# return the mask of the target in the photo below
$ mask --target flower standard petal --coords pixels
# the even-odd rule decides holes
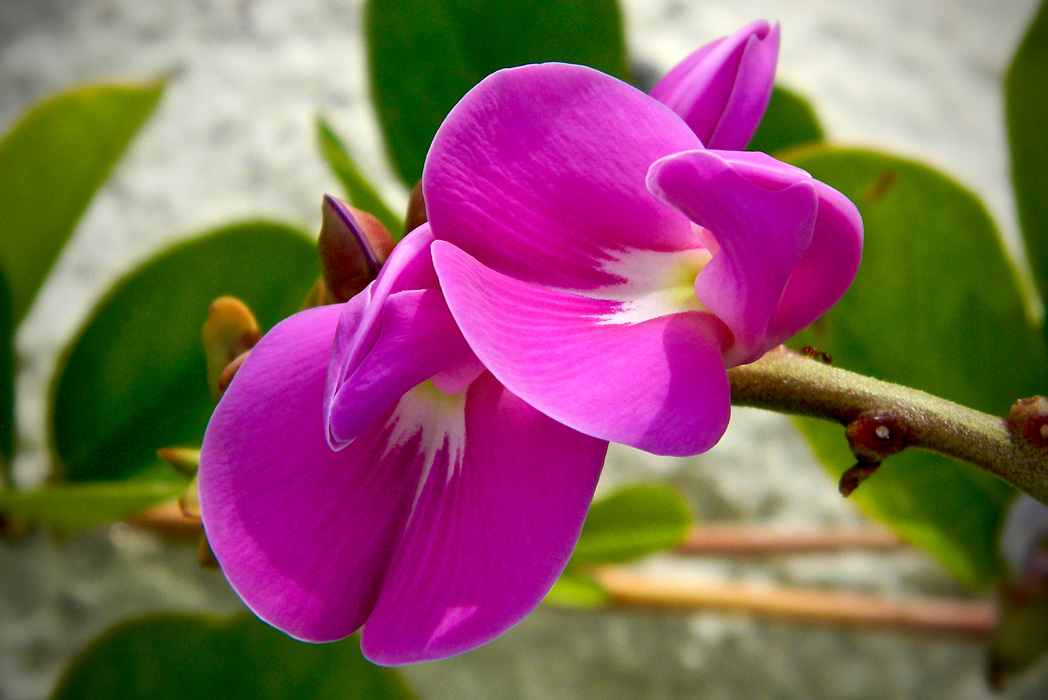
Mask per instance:
[[[370,431],[343,452],[333,452],[327,445],[322,409],[326,368],[340,308],[328,305],[294,315],[271,330],[253,350],[218,405],[205,434],[199,472],[201,512],[208,539],[232,587],[259,617],[297,638],[316,642],[341,639],[359,628],[371,611],[411,504],[413,490],[402,485],[418,477],[414,460],[388,454],[381,430]]]
[[[595,298],[525,283],[489,269],[450,244],[439,241],[433,245],[434,260],[452,312],[468,342],[485,366],[509,389],[546,415],[584,433],[661,454],[682,455],[701,453],[717,442],[727,424],[730,406],[728,382],[720,354],[723,326],[709,314],[694,309],[636,317],[623,312],[624,302]]]
[[[602,287],[621,280],[605,269],[609,250],[625,249],[674,251],[698,246],[685,217],[653,198],[643,185],[652,161],[675,152],[703,147],[691,130],[670,110],[629,85],[586,67],[561,64],[539,64],[504,70],[487,77],[464,97],[438,130],[424,167],[423,186],[430,224],[436,238],[449,241],[492,268],[521,279],[569,289]]]
[[[765,21],[757,21],[745,26],[731,35],[714,41],[697,50],[671,69],[650,93],[652,97],[673,109],[692,129],[707,148],[730,150],[742,150],[756,131],[772,94],[780,37],[778,24],[773,26]]]
[[[564,568],[580,532],[603,462],[607,443],[579,434],[539,413],[504,388],[489,374],[483,374],[470,385],[461,409],[466,439],[464,450],[442,449],[423,487],[376,606],[364,627],[361,646],[367,657],[378,664],[398,664],[441,658],[479,646],[516,624],[539,603]]]
[[[783,164],[783,173],[774,172],[776,161],[760,154],[752,154],[733,162],[729,152],[689,151],[663,158],[652,165],[649,175],[649,186],[660,198],[684,212],[692,221],[708,230],[721,248],[695,280],[696,295],[733,332],[724,357],[729,366],[752,361],[786,338],[773,338],[773,323],[791,275],[809,247],[818,209],[818,199],[812,180],[796,175],[804,172]]]

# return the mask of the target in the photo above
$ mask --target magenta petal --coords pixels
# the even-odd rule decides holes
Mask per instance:
[[[634,446],[657,454],[678,455],[697,454],[712,447],[728,425],[730,395],[725,370],[720,356],[723,328],[708,314],[693,312],[672,314],[636,323],[606,323],[619,309],[619,303],[523,283],[486,268],[456,247],[439,241],[433,245],[434,262],[454,318],[479,359],[510,390],[548,416],[589,435]]]
[[[450,314],[439,289],[429,252],[433,238],[425,224],[414,231],[397,246],[374,283],[344,305],[332,351],[324,405],[331,448],[339,449],[349,443],[378,417],[388,411],[409,389],[439,373],[455,378],[445,383],[465,386],[481,370]]]
[[[471,384],[465,403],[465,432],[469,439],[458,467],[449,479],[445,469],[434,465],[382,589],[382,593],[362,632],[362,652],[375,663],[391,665],[443,658],[481,645],[515,625],[541,601],[564,567],[578,538],[603,462],[607,443],[574,432],[537,412],[509,392],[487,373]]]
[[[458,329],[439,290],[430,289],[399,292],[386,297],[378,321],[380,329],[367,354],[358,358],[350,371],[339,378],[336,386],[329,386],[330,398],[327,409],[327,423],[332,447],[339,448],[348,443],[394,405],[405,392],[438,373],[474,362],[474,357]],[[333,367],[342,361],[337,344],[331,360]]]
[[[214,412],[204,439],[199,474],[201,510],[208,539],[232,587],[259,617],[296,638],[312,641],[340,640],[358,628],[371,611],[411,503],[414,489],[403,486],[417,476],[417,466],[387,449],[385,435],[371,430],[343,452],[332,452],[327,443],[322,410],[328,357],[340,307],[326,306],[296,314],[271,330],[251,353]]]
[[[589,68],[563,64],[539,64],[504,70],[489,76],[466,95],[441,125],[426,159],[423,184],[429,222],[436,238],[451,242],[490,267],[523,280],[572,289],[592,289],[622,281],[603,268],[611,249],[672,251],[696,247],[687,219],[651,196],[644,184],[649,165],[660,157],[702,146],[687,126],[667,108],[631,86]]]
[[[789,279],[811,243],[818,202],[813,183],[796,175],[804,172],[783,164],[784,177],[773,181],[775,161],[761,154],[747,154],[735,164],[729,161],[730,152],[690,151],[665,158],[653,164],[648,178],[653,192],[713,234],[721,249],[695,279],[697,298],[730,328],[733,337],[724,357],[729,366],[752,361],[786,338],[775,337],[774,320]]]
[[[731,35],[705,45],[676,65],[651,91],[651,96],[666,105],[683,118],[707,148],[739,151],[744,148],[757,129],[772,93],[779,46],[779,26],[759,21],[745,26]]]
[[[783,341],[791,337],[827,312],[845,293],[854,279],[860,263],[863,239],[863,224],[857,208],[847,197],[819,181],[813,181],[819,202],[817,217],[811,243],[791,277],[782,298],[779,310],[773,323],[772,336]]]

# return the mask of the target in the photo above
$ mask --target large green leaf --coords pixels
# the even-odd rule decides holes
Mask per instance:
[[[330,126],[322,119],[318,119],[316,124],[318,145],[324,158],[345,189],[350,204],[375,216],[389,231],[396,241],[403,236],[404,222],[394,213],[359,170],[346,148]]]
[[[791,161],[846,194],[860,208],[866,229],[863,261],[854,285],[834,309],[794,341],[830,353],[835,365],[923,390],[992,414],[1005,415],[1013,400],[1045,391],[1047,370],[1042,342],[1028,320],[1014,269],[1005,256],[994,224],[978,199],[954,181],[923,165],[878,153],[820,147],[793,154]],[[987,584],[1002,571],[995,543],[1005,507],[1014,493],[1008,486],[975,468],[929,453],[908,451],[886,460],[878,473],[851,496],[872,514],[890,524],[908,539],[931,550],[963,581],[974,586]],[[800,424],[820,456],[836,475],[854,463],[840,426],[805,419]]]
[[[674,547],[684,537],[690,524],[690,515],[686,504],[681,496],[671,488],[653,484],[632,486],[620,490],[594,503],[589,511],[580,537],[570,562],[570,566],[576,566],[627,561]]]
[[[24,316],[37,291],[89,202],[133,137],[153,110],[163,91],[162,82],[144,85],[98,85],[65,92],[38,103],[22,117],[0,143],[0,265],[7,276],[16,324]]]
[[[747,146],[747,150],[770,153],[781,150],[821,142],[824,136],[823,130],[810,104],[797,93],[777,84],[774,89],[768,106],[757,131]]]
[[[242,299],[254,312],[264,329],[295,311],[320,272],[316,250],[305,234],[283,225],[265,222],[251,222],[220,229],[170,249],[149,260],[124,277],[97,306],[60,363],[53,395],[53,446],[68,478],[76,481],[118,479],[157,466],[156,475],[172,473],[165,467],[159,468],[154,450],[164,446],[199,442],[211,410],[200,331],[212,300],[224,294]]]
[[[14,366],[13,353],[14,325],[11,310],[9,290],[2,270],[0,270],[0,489],[5,481],[10,486],[10,461],[13,454],[14,426]]]
[[[1019,217],[1025,238],[1027,253],[1043,299],[1048,299],[1048,185],[1048,62],[1048,3],[1043,3],[1013,61],[1005,80],[1007,121],[1011,151],[1012,174],[1018,207]]]
[[[103,482],[55,485],[33,490],[0,490],[0,513],[26,519],[34,523],[64,530],[74,530],[124,519],[139,513],[158,503],[176,498],[186,489],[187,481],[162,481],[129,480],[120,482]]]
[[[396,671],[372,665],[361,656],[357,636],[334,644],[316,645],[299,642],[244,613],[229,621],[197,616],[160,615],[143,618],[111,629],[77,656],[59,682],[51,700],[95,700],[102,697],[129,700],[288,700],[294,698],[317,700],[410,700],[413,696]]]
[[[368,0],[365,13],[369,68],[373,97],[395,169],[409,188],[421,179],[423,161],[436,130],[450,109],[469,89],[487,75],[504,67],[544,61],[561,61],[587,65],[624,79],[627,75],[621,14],[616,0],[521,0],[509,3],[502,0]]]

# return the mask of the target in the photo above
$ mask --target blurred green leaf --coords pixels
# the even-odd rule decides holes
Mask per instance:
[[[544,599],[543,603],[565,608],[590,609],[602,606],[607,603],[609,599],[605,590],[594,580],[580,573],[566,570],[560,577]]]
[[[163,82],[142,85],[102,85],[79,88],[50,97],[29,109],[0,142],[0,262],[10,287],[13,319],[18,322],[23,318],[44,279],[94,194],[106,179],[115,163],[155,107],[163,91]]]
[[[747,146],[747,150],[769,153],[795,147],[814,144],[823,141],[824,132],[809,102],[797,93],[777,84],[774,89],[767,109],[757,131]]]
[[[10,461],[13,455],[14,427],[14,361],[13,357],[14,327],[8,287],[2,270],[0,270],[0,481],[11,486]]]
[[[176,246],[147,261],[121,279],[95,308],[74,342],[63,353],[52,394],[53,447],[68,479],[78,481],[119,479],[151,468],[157,477],[174,474],[157,460],[154,450],[167,445],[199,443],[212,409],[200,332],[211,302],[224,294],[242,299],[252,310],[264,330],[295,311],[320,273],[316,249],[305,234],[283,225],[264,221],[230,225]]]
[[[593,503],[587,517],[580,537],[570,562],[570,566],[576,566],[627,561],[668,549],[677,545],[685,535],[690,524],[690,514],[682,497],[673,489],[658,485],[638,485],[625,488]]]
[[[361,173],[345,147],[333,130],[323,119],[317,119],[317,137],[322,155],[345,189],[350,204],[373,215],[389,230],[395,241],[399,241],[404,235],[404,222],[389,207]]]
[[[1043,3],[1019,48],[1008,71],[1005,82],[1007,123],[1011,148],[1012,173],[1020,221],[1025,239],[1027,253],[1042,299],[1048,299],[1048,128],[1048,3]]]
[[[928,392],[992,414],[1005,415],[1014,399],[1044,392],[1048,375],[1042,342],[1027,318],[1015,271],[1003,251],[995,226],[980,201],[953,180],[920,164],[877,153],[818,147],[791,154],[791,162],[844,193],[861,209],[865,227],[865,245],[862,264],[853,287],[825,317],[795,339],[795,346],[810,345],[829,353],[837,366]],[[1015,494],[1010,487],[978,469],[930,453],[908,451],[886,460],[880,470],[851,497],[870,513],[888,523],[909,540],[930,550],[962,581],[972,586],[986,585],[1002,572],[996,541],[1006,505]],[[840,426],[804,419],[799,423],[821,459],[838,476],[854,463]]]
[[[109,630],[76,657],[59,682],[51,700],[114,698],[125,700],[279,700],[298,698],[317,700],[409,700],[414,697],[397,672],[370,664],[360,653],[357,636],[333,644],[317,645],[298,642],[245,613],[227,621],[199,616],[156,615],[126,623]]]
[[[436,130],[449,111],[472,86],[491,73],[505,67],[545,61],[559,61],[588,65],[626,80],[626,56],[620,8],[615,0],[520,0],[510,3],[499,0],[369,0],[364,14],[371,88],[388,149],[397,173],[409,188],[420,181],[424,159]]]
[[[156,482],[134,480],[119,482],[99,482],[87,484],[58,485],[32,490],[0,490],[0,513],[26,519],[34,523],[63,530],[75,530],[124,519],[137,514],[156,504],[176,498],[184,491],[188,482],[184,480],[178,481]]]

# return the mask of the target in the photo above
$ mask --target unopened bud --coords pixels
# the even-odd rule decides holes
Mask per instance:
[[[381,267],[393,249],[394,242],[390,233],[374,216],[351,206],[329,195],[325,195],[322,207],[322,224],[318,245],[326,288],[335,302],[345,302],[364,289],[377,275]]]
[[[1048,397],[1041,396],[1017,400],[1011,407],[1007,421],[1011,431],[1031,445],[1038,447],[1048,447]]]
[[[859,415],[846,425],[846,435],[852,452],[861,463],[879,463],[884,459],[904,449],[909,443],[909,432],[908,427],[888,412],[867,411]]]
[[[190,476],[195,475],[199,467],[200,449],[173,446],[169,447],[159,448],[156,452],[158,458],[168,464],[181,473]]]
[[[220,385],[220,378],[223,372],[232,361],[254,346],[261,339],[262,334],[252,313],[244,303],[232,297],[221,297],[211,304],[208,317],[202,329],[202,338],[206,356],[208,384],[212,397],[216,402],[221,396],[223,391]]]
[[[409,196],[405,226],[405,235],[428,221],[428,217],[426,212],[425,203],[421,181],[412,190]]]

